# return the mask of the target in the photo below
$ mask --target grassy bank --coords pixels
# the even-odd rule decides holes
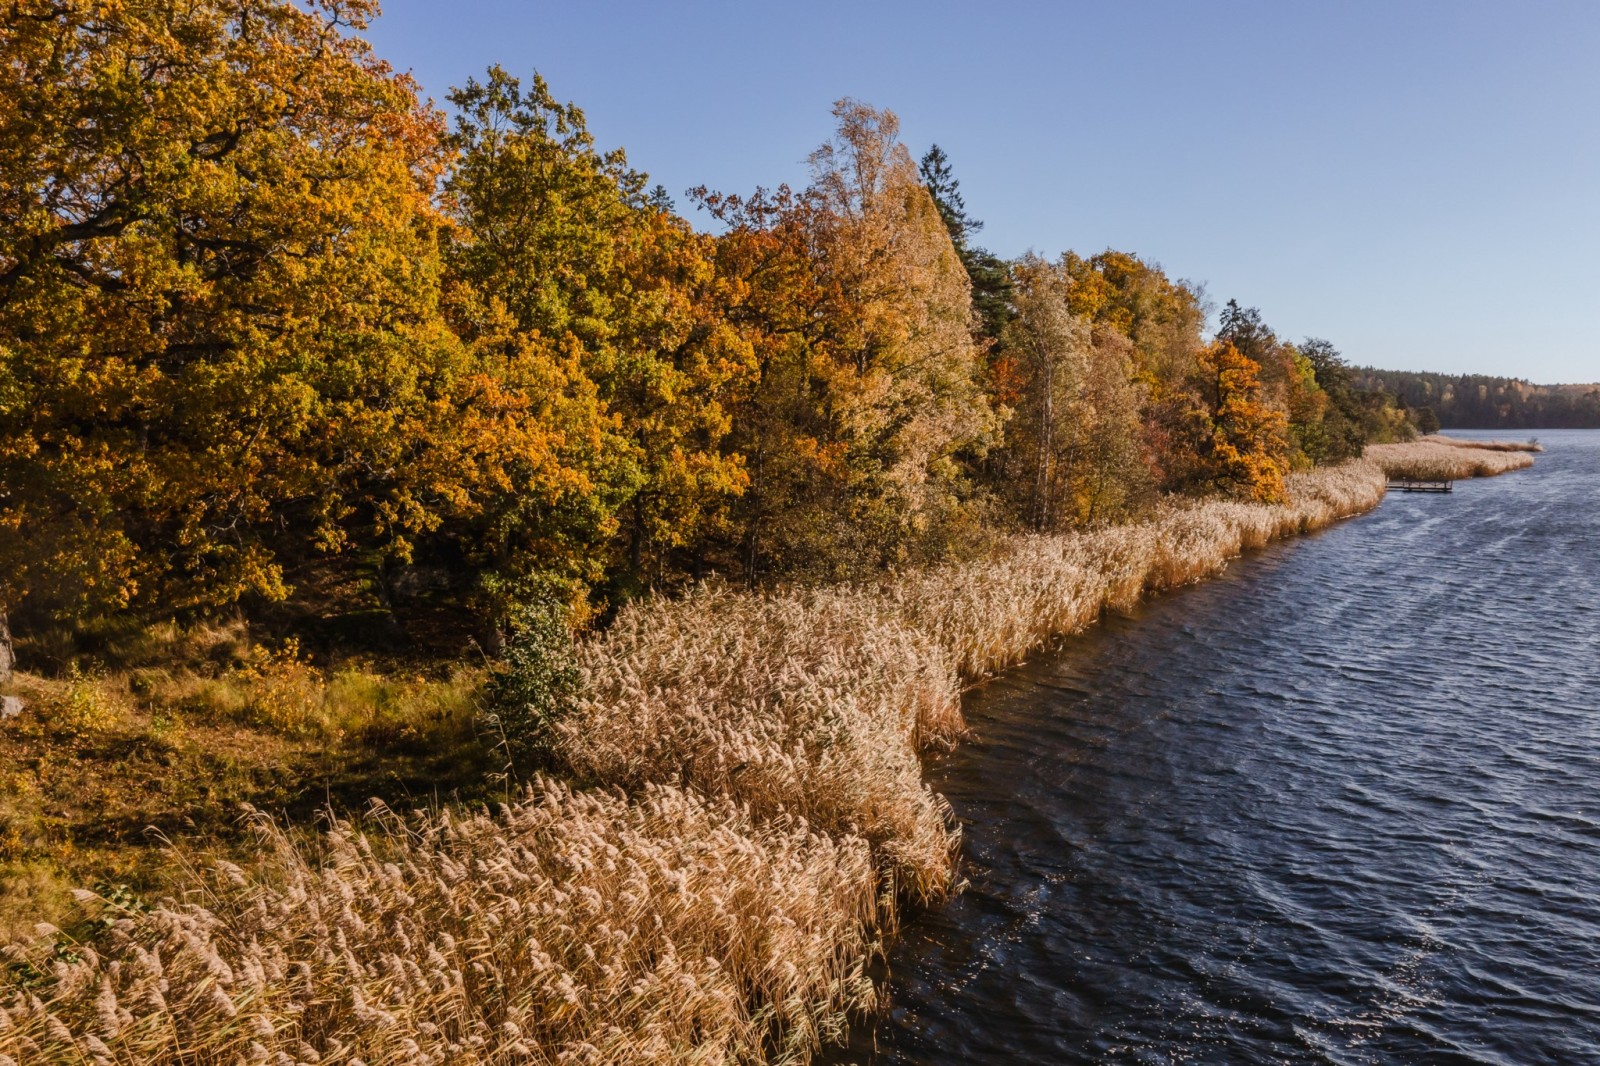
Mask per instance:
[[[23,713],[0,723],[0,944],[25,934],[39,921],[68,923],[77,910],[70,893],[74,886],[101,884],[107,892],[159,893],[169,886],[162,837],[226,854],[247,845],[238,817],[242,804],[287,813],[297,823],[314,824],[321,807],[358,808],[376,794],[398,802],[500,792],[485,781],[500,764],[477,728],[481,668],[462,663],[401,670],[391,663],[314,660],[291,643],[255,639],[241,623],[180,630],[172,626],[69,643],[65,638],[32,642],[27,658],[48,672],[17,674],[4,689],[24,702]]]
[[[586,696],[556,731],[554,757],[568,782],[545,777],[495,813],[372,814],[309,840],[290,836],[256,816],[257,861],[185,860],[170,898],[153,906],[102,893],[79,894],[94,922],[9,949],[15,991],[0,1018],[0,1053],[16,1062],[513,1062],[803,1061],[874,998],[865,969],[906,902],[935,900],[952,889],[957,838],[947,806],[921,779],[919,752],[961,736],[960,687],[1149,593],[1205,578],[1243,550],[1374,507],[1385,483],[1377,464],[1357,462],[1293,477],[1288,505],[1173,504],[1146,522],[1077,535],[1016,537],[991,559],[904,574],[875,584],[753,595],[708,587],[684,599],[639,602],[580,651]]]

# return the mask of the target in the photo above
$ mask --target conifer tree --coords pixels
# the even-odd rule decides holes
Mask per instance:
[[[1012,281],[1007,261],[969,242],[970,236],[983,228],[983,223],[969,215],[945,152],[935,143],[924,156],[919,164],[919,174],[933,199],[971,283],[973,304],[981,323],[982,333],[992,341],[998,341],[1005,326],[1012,316]]]

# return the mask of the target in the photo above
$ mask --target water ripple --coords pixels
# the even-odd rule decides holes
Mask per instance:
[[[1449,496],[1393,496],[1374,514],[1243,559],[1218,580],[1151,602],[972,694],[968,709],[976,738],[931,772],[966,824],[968,893],[909,925],[889,960],[888,1009],[843,1058],[884,1063],[1023,1062],[1600,1063],[1600,541],[1600,433],[1555,432],[1534,471],[1462,484]]]

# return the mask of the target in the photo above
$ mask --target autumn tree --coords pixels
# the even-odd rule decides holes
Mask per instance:
[[[1133,343],[1118,332],[1101,327],[1092,329],[1090,372],[1084,386],[1084,395],[1093,416],[1079,450],[1080,459],[1074,485],[1075,520],[1080,526],[1128,519],[1138,514],[1153,498],[1159,467],[1149,450],[1143,418],[1148,399],[1146,389],[1136,379]]]
[[[971,285],[940,214],[899,137],[895,115],[846,98],[834,107],[838,134],[811,155],[816,261],[822,284],[839,294],[838,314],[830,324],[829,359],[824,369],[838,441],[846,447],[851,472],[853,520],[874,526],[890,553],[951,516],[960,507],[961,454],[985,448],[998,424],[982,386],[984,364],[972,333]]]
[[[1072,280],[1070,303],[1073,312],[1098,325],[1108,326],[1127,337],[1135,347],[1136,372],[1146,384],[1155,387],[1186,379],[1193,365],[1195,354],[1201,346],[1207,311],[1203,292],[1193,284],[1169,278],[1159,265],[1148,263],[1131,253],[1109,250],[1087,258],[1068,251],[1063,257],[1063,267]]]
[[[745,196],[692,190],[699,207],[715,219],[722,232],[716,241],[716,273],[726,282],[724,315],[751,343],[752,375],[731,408],[730,447],[744,458],[749,487],[735,504],[726,548],[750,584],[777,570],[791,575],[838,576],[841,567],[857,565],[867,546],[844,544],[852,535],[848,519],[852,479],[845,436],[833,417],[830,388],[836,377],[831,368],[843,358],[836,350],[839,321],[852,313],[840,288],[824,283],[814,252],[818,207],[815,195],[782,187]]]
[[[985,448],[996,422],[981,385],[982,356],[971,335],[971,287],[948,233],[898,135],[895,116],[851,100],[835,105],[839,134],[811,155],[812,185],[765,221],[787,240],[802,237],[811,277],[799,290],[812,318],[803,330],[786,337],[796,385],[818,416],[802,415],[817,431],[797,434],[831,471],[835,491],[789,523],[794,550],[803,555],[831,555],[852,568],[875,558],[893,562],[951,520],[962,504],[963,452]]]
[[[1029,255],[1013,264],[1015,315],[1003,336],[1005,361],[1015,367],[1014,416],[1007,425],[1006,450],[1011,460],[1005,467],[1012,494],[1023,496],[1028,520],[1037,529],[1086,524],[1126,515],[1152,487],[1141,444],[1140,390],[1132,382],[1131,343],[1113,328],[1095,326],[1070,310],[1071,277],[1063,265]]]
[[[696,233],[682,218],[649,204],[634,212],[624,233],[626,244],[621,260],[625,296],[617,325],[620,357],[608,391],[610,405],[641,458],[642,482],[627,506],[624,533],[627,570],[648,583],[670,578],[676,554],[687,552],[690,571],[698,571],[703,543],[729,530],[733,503],[749,486],[745,455],[732,446],[732,414],[754,382],[756,355],[751,334],[728,314],[739,298],[737,283],[718,271],[715,238]]]
[[[451,142],[461,155],[445,189],[455,226],[447,255],[451,320],[521,412],[522,425],[506,428],[527,441],[525,460],[508,469],[478,526],[492,569],[513,581],[552,579],[578,588],[650,569],[659,576],[665,553],[690,543],[744,485],[742,460],[720,448],[729,428],[721,391],[748,369],[749,348],[721,314],[712,238],[696,234],[664,206],[663,194],[644,194],[645,178],[628,167],[622,152],[599,153],[579,108],[559,102],[537,74],[527,87],[498,67],[450,95],[458,116]]]
[[[1026,458],[1031,474],[1018,480],[1031,486],[1029,517],[1035,529],[1049,529],[1054,522],[1058,492],[1056,472],[1063,461],[1071,463],[1070,453],[1063,457],[1061,446],[1081,417],[1077,393],[1087,371],[1090,330],[1086,321],[1072,314],[1067,305],[1067,284],[1046,261],[1031,256],[1019,261],[1014,268],[1016,315],[1004,334],[1006,352],[1023,366],[1023,385],[1019,397],[1020,418],[1013,420],[1009,443]]]
[[[1320,382],[1316,363],[1306,352],[1278,338],[1255,308],[1244,308],[1235,300],[1229,300],[1220,317],[1218,338],[1229,342],[1260,367],[1266,401],[1282,409],[1287,420],[1287,439],[1291,466],[1302,467],[1338,461],[1360,453],[1359,441],[1352,442],[1347,419]]]
[[[1206,313],[1204,295],[1196,286],[1169,278],[1161,268],[1129,253],[1109,250],[1087,258],[1068,251],[1062,258],[1061,267],[1070,280],[1069,308],[1093,324],[1098,333],[1125,337],[1130,345],[1130,375],[1139,390],[1141,451],[1159,486],[1168,491],[1185,491],[1193,467],[1191,414],[1203,403],[1196,386]]]
[[[493,430],[519,440],[524,457],[501,468],[471,525],[459,531],[473,560],[515,585],[532,580],[551,580],[579,593],[602,578],[604,548],[618,528],[617,513],[640,485],[639,457],[610,410],[601,380],[613,370],[612,336],[619,247],[615,235],[629,214],[628,196],[639,184],[620,155],[597,153],[578,110],[558,102],[537,75],[528,89],[498,66],[482,82],[472,79],[449,95],[457,114],[450,144],[459,155],[444,190],[454,224],[446,250],[445,305],[452,327],[470,349],[497,401],[487,407]]]
[[[1198,353],[1195,384],[1201,403],[1189,412],[1183,459],[1191,486],[1257,502],[1280,502],[1283,498],[1289,465],[1286,417],[1282,410],[1264,401],[1259,366],[1227,340],[1217,339]]]
[[[285,558],[363,547],[400,555],[464,499],[453,443],[465,364],[438,312],[438,217],[431,202],[444,162],[438,117],[355,36],[376,8],[369,0],[203,0],[180,6],[144,0],[108,6],[83,0],[23,1],[10,9],[0,46],[0,434],[0,602],[68,616],[140,605],[178,610],[286,594]]]

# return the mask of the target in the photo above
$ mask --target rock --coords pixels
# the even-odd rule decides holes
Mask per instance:
[[[20,698],[13,696],[0,697],[0,721],[8,720],[20,716],[24,710],[26,705]]]

